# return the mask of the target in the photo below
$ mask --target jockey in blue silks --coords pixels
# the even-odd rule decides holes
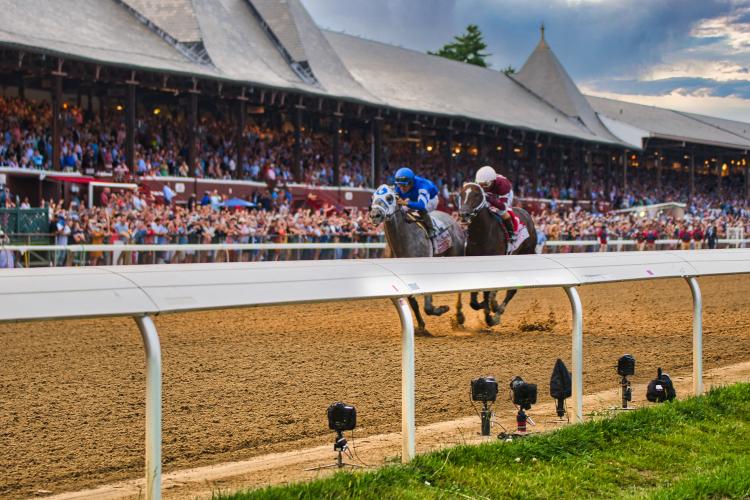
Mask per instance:
[[[426,229],[428,238],[434,237],[434,228],[429,213],[437,209],[438,205],[438,188],[429,180],[415,175],[411,169],[402,166],[396,173],[395,177],[396,193],[399,195],[398,204],[407,208],[418,212],[422,222]]]

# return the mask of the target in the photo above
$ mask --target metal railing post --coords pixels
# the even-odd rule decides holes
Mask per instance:
[[[151,317],[147,316],[134,317],[141,333],[146,353],[146,402],[145,411],[146,415],[145,452],[146,485],[145,498],[149,500],[159,500],[161,496],[161,426],[162,412],[161,389],[162,384],[161,375],[161,353],[158,333]]]
[[[693,391],[696,396],[703,394],[703,366],[702,353],[703,349],[702,328],[702,294],[696,278],[694,277],[685,278],[690,286],[693,302],[693,372],[692,376],[693,380]]]
[[[407,463],[416,456],[416,443],[415,436],[416,432],[415,419],[415,363],[414,340],[414,330],[410,307],[406,298],[401,297],[392,300],[398,311],[402,328],[402,458],[402,463]]]
[[[573,409],[572,422],[579,423],[583,421],[583,387],[582,376],[583,354],[583,322],[582,305],[576,287],[564,287],[570,302],[572,310],[572,389]]]

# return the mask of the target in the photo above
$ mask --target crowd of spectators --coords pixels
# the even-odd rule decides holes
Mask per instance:
[[[120,105],[101,116],[66,103],[63,108],[60,158],[54,161],[50,127],[51,109],[48,102],[0,96],[0,165],[11,167],[77,171],[85,173],[104,172],[119,180],[128,180],[134,172],[139,176],[173,176],[225,179],[264,180],[292,180],[294,132],[287,122],[276,128],[270,126],[267,119],[251,120],[243,131],[243,155],[238,166],[235,130],[221,114],[208,112],[199,116],[196,139],[197,155],[193,165],[187,165],[188,149],[187,125],[184,115],[159,108],[139,118],[136,125],[135,157],[132,161],[125,157],[126,132],[124,111]],[[334,179],[330,134],[303,132],[301,136],[300,158],[306,183],[313,185],[333,185]],[[340,185],[355,187],[369,185],[370,148],[361,138],[342,130],[340,145]]]
[[[89,209],[75,202],[66,207],[62,202],[45,202],[42,207],[47,209],[55,245],[84,244],[148,244],[155,245],[178,244],[319,242],[323,243],[380,241],[380,230],[370,222],[367,213],[356,209],[338,210],[329,204],[302,206],[292,210],[290,197],[281,192],[271,195],[266,191],[251,207],[225,208],[223,197],[215,191],[204,195],[201,199],[192,199],[187,205],[165,204],[149,195],[137,192],[124,192],[110,193],[105,191],[102,195],[104,204]],[[222,261],[275,260],[292,258],[291,252],[283,251],[206,252],[188,250],[179,252],[115,252],[106,254],[97,250],[84,256],[61,251],[55,254],[55,265],[64,265],[76,258],[86,260],[85,264],[94,265],[106,263],[160,263]],[[358,257],[361,251],[334,251],[330,257]],[[319,258],[321,251],[305,253],[305,258]]]
[[[227,127],[220,112],[200,115],[197,137],[197,157],[193,166],[187,165],[185,116],[157,109],[137,121],[134,169],[141,176],[232,178],[265,181],[274,188],[254,194],[251,207],[226,209],[217,191],[179,205],[171,202],[172,191],[156,200],[149,192],[105,191],[92,209],[74,195],[67,205],[50,200],[41,204],[48,212],[54,243],[128,244],[376,241],[383,239],[380,229],[372,225],[365,211],[307,204],[293,208],[291,194],[285,186],[292,178],[294,134],[290,124],[251,121],[243,131],[244,155],[237,165],[234,127]],[[606,250],[608,240],[633,240],[641,249],[653,247],[657,239],[677,239],[683,249],[715,245],[716,239],[735,234],[749,234],[750,212],[742,194],[742,183],[731,177],[699,183],[683,218],[671,215],[643,216],[637,212],[617,213],[617,209],[688,199],[686,173],[667,170],[658,184],[655,169],[630,169],[627,189],[602,177],[602,169],[592,178],[590,194],[573,166],[547,169],[542,162],[536,176],[524,165],[498,166],[498,170],[515,179],[516,197],[544,199],[542,209],[534,216],[542,241],[598,240]],[[111,173],[115,179],[129,179],[132,173],[124,154],[125,138],[124,114],[121,109],[96,115],[66,103],[62,115],[61,168],[80,172],[102,171]],[[50,108],[48,102],[0,97],[0,165],[39,169],[51,167]],[[447,207],[453,198],[445,178],[445,154],[397,140],[385,145],[386,179],[400,164],[410,164],[419,173],[436,181]],[[300,153],[306,183],[313,185],[333,185],[331,134],[303,130]],[[340,146],[341,184],[347,186],[369,185],[370,148],[367,139],[354,133],[342,135]],[[290,257],[283,252],[249,252],[208,256],[189,252],[115,253],[115,262],[165,261],[186,262],[220,258],[236,260],[280,259]],[[465,152],[454,157],[455,184],[471,178],[477,158]],[[28,198],[18,199],[5,186],[0,192],[0,207],[31,208]],[[94,252],[85,257],[90,265],[104,262],[105,254]],[[55,263],[62,264],[71,256],[59,253]],[[345,256],[358,256],[357,252],[346,252]],[[579,203],[592,198],[592,204]]]

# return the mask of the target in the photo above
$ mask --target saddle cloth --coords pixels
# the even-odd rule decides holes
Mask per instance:
[[[516,251],[520,246],[530,235],[528,228],[512,210],[507,210],[515,220],[518,228],[516,232],[516,237],[515,241],[508,241],[506,253],[509,255]],[[507,236],[507,230],[499,214],[492,212],[503,231]]]
[[[452,237],[447,224],[443,221],[430,214],[435,234],[431,241],[433,248],[433,255],[438,256],[448,251],[452,245]],[[415,212],[411,212],[409,215],[413,222],[419,221],[419,215]],[[418,226],[427,233],[424,225],[420,222],[418,222]]]

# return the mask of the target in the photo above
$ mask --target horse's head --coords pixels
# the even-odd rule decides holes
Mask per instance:
[[[383,185],[379,186],[373,195],[370,210],[370,218],[374,224],[379,224],[391,218],[396,213],[397,205],[397,195],[394,188],[384,183]]]
[[[473,183],[464,183],[459,192],[459,198],[458,202],[459,210],[459,215],[463,223],[470,223],[479,212],[483,208],[487,206],[486,196],[484,190],[479,184]]]

